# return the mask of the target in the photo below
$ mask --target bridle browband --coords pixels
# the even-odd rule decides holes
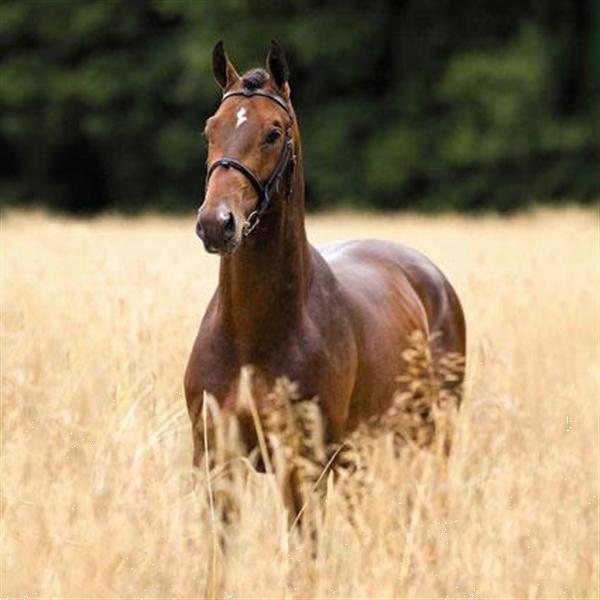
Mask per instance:
[[[272,173],[264,184],[260,180],[250,169],[236,159],[224,157],[216,160],[211,164],[207,171],[205,183],[205,191],[208,186],[209,180],[214,171],[220,166],[227,169],[232,168],[240,172],[249,180],[257,194],[258,200],[255,209],[251,212],[243,226],[243,237],[248,236],[256,227],[269,205],[272,190],[278,183],[291,158],[292,171],[295,163],[293,152],[293,141],[289,134],[288,128],[286,128],[283,148],[277,163]],[[230,97],[239,96],[247,97],[260,96],[270,99],[282,107],[293,121],[293,116],[287,103],[281,96],[259,89],[251,90],[245,89],[241,91],[229,91],[222,96],[221,103]]]

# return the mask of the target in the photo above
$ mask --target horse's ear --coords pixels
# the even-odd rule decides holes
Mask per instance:
[[[289,88],[287,84],[289,77],[289,69],[283,48],[277,41],[272,40],[270,49],[267,56],[267,68],[271,77],[280,91],[286,95],[289,95]]]
[[[239,75],[233,65],[229,60],[225,51],[224,46],[222,41],[218,41],[213,48],[212,58],[213,72],[215,79],[222,89],[226,89],[239,79]]]

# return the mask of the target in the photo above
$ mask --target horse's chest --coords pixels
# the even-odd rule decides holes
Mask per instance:
[[[235,405],[240,392],[240,386],[244,382],[241,373],[243,367],[249,367],[253,374],[252,378],[256,394],[268,393],[278,378],[285,377],[298,385],[298,393],[304,397],[310,397],[317,394],[315,379],[319,366],[310,345],[305,343],[301,336],[292,338],[286,343],[264,343],[257,347],[246,345],[235,339],[217,333],[212,335],[200,335],[189,360],[186,388],[190,388],[188,395],[200,395],[205,392],[214,396],[221,406],[231,407]]]

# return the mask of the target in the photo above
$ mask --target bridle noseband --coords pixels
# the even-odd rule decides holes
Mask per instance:
[[[209,180],[214,171],[220,166],[227,169],[232,168],[243,174],[251,183],[258,196],[257,206],[248,217],[243,227],[243,237],[248,236],[256,227],[269,205],[272,190],[278,183],[291,159],[291,166],[293,171],[295,161],[293,154],[293,141],[286,127],[284,143],[279,159],[272,173],[264,184],[260,180],[250,169],[236,159],[224,157],[214,161],[207,170],[205,185],[205,191],[208,186]],[[286,102],[282,97],[263,90],[255,90],[231,91],[223,95],[221,103],[232,96],[242,96],[246,97],[257,96],[265,97],[275,102],[286,111],[293,121],[293,116]]]

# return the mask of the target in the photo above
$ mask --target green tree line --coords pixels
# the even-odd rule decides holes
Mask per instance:
[[[346,206],[430,210],[510,210],[539,201],[596,201],[600,195],[600,26],[591,1],[491,0],[487,1],[397,0],[246,0],[26,1],[0,2],[0,199],[3,204],[43,205],[74,212],[160,210],[191,210],[199,205],[203,192],[205,149],[200,133],[206,118],[215,110],[220,96],[211,72],[211,48],[218,39],[224,40],[230,56],[240,72],[263,62],[271,38],[277,38],[286,49],[290,65],[292,93],[303,136],[309,208]]]

